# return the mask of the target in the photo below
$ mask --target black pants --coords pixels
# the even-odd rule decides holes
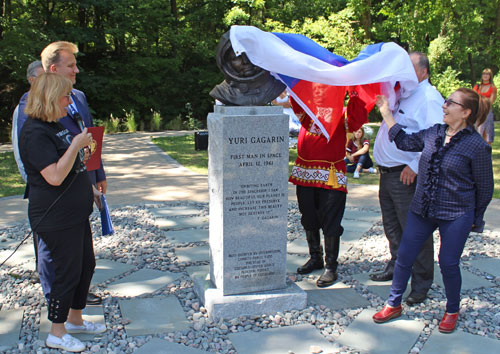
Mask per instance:
[[[409,209],[416,187],[416,181],[409,186],[404,184],[400,180],[401,170],[396,172],[382,173],[380,176],[379,198],[382,215],[384,230],[389,243],[391,256],[390,265],[394,267]],[[434,261],[433,238],[430,236],[423,246],[417,257],[413,267],[411,283],[412,291],[421,294],[426,294],[432,285],[434,272]]]
[[[318,231],[322,228],[325,239],[332,238],[335,240],[336,249],[335,254],[328,254],[328,250],[325,249],[327,261],[328,263],[328,257],[335,265],[337,262],[340,237],[343,232],[343,228],[341,224],[345,208],[346,200],[346,193],[336,190],[332,190],[314,187],[306,187],[298,185],[296,191],[299,209],[301,213],[301,223],[306,231]]]
[[[70,228],[63,230],[48,232],[39,232],[39,235],[43,240],[49,249],[53,263],[55,276],[50,293],[48,319],[54,323],[62,323],[66,322],[68,313],[70,308],[78,310],[85,308],[89,288],[96,263],[93,248],[91,231],[89,221],[88,220]]]

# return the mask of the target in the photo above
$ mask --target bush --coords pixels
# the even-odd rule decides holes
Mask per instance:
[[[157,112],[152,109],[151,110],[152,114],[151,125],[151,131],[159,131],[161,130],[162,122],[162,118],[159,112]]]
[[[456,71],[449,66],[445,70],[442,74],[434,74],[432,80],[437,89],[446,99],[449,95],[457,89],[461,87],[470,87],[467,83],[463,81],[458,78],[461,73]]]
[[[496,120],[500,120],[500,98],[498,98],[498,91],[497,94],[497,98],[494,103],[493,106],[493,111],[495,119]],[[497,88],[497,91],[500,86],[500,73],[497,73],[493,80],[494,84]]]
[[[183,125],[182,117],[179,113],[179,115],[167,122],[166,127],[167,130],[183,130],[184,126]]]
[[[183,123],[185,129],[190,130],[197,130],[203,128],[202,123],[195,118],[193,114],[193,109],[192,111],[191,103],[187,102],[189,103],[186,103],[185,107],[187,111],[186,119]]]
[[[111,114],[109,119],[104,122],[105,130],[106,133],[115,133],[119,132],[119,128],[120,122],[119,118],[113,116],[113,114]]]
[[[137,125],[134,112],[132,109],[130,112],[126,112],[124,109],[125,117],[125,123],[126,131],[129,132],[136,132],[137,130]]]

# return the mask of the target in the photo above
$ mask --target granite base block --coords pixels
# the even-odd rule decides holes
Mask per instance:
[[[274,290],[234,295],[223,295],[222,290],[216,288],[209,279],[209,275],[195,275],[192,277],[195,292],[203,303],[209,315],[213,320],[226,319],[231,319],[243,316],[249,316],[266,314],[294,310],[300,310],[306,307],[307,303],[307,293],[294,283],[287,283],[286,288]]]

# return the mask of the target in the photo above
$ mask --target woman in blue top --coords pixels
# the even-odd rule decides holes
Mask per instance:
[[[440,332],[449,333],[455,329],[459,310],[461,279],[459,264],[466,240],[471,231],[482,232],[484,225],[483,216],[493,194],[493,178],[491,148],[474,129],[474,123],[488,114],[490,103],[471,89],[461,88],[451,94],[443,105],[443,124],[437,124],[429,128],[410,135],[405,133],[404,128],[395,121],[389,108],[387,99],[383,96],[378,96],[377,105],[389,129],[389,139],[395,142],[398,148],[405,151],[421,151],[416,191],[411,205],[397,258],[391,290],[387,305],[372,317],[376,323],[382,323],[402,315],[401,300],[409,279],[414,261],[424,242],[439,228],[441,243],[439,254],[439,262],[447,299],[446,311],[439,327]]]

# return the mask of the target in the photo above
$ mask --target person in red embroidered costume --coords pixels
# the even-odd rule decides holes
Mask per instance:
[[[334,283],[338,278],[337,272],[340,237],[344,231],[341,222],[344,212],[346,200],[347,187],[346,166],[344,161],[346,141],[346,129],[356,132],[367,120],[368,113],[362,100],[358,98],[355,92],[351,92],[351,97],[346,108],[344,118],[337,121],[334,132],[328,141],[314,122],[295,101],[291,99],[292,107],[299,118],[302,126],[299,133],[297,150],[298,154],[289,181],[295,185],[299,209],[302,215],[300,224],[304,227],[309,248],[310,258],[305,264],[297,269],[298,274],[308,274],[317,269],[325,269],[324,273],[320,276],[316,283],[318,287],[325,287]],[[327,101],[328,90],[316,93],[314,98],[318,109],[315,116],[321,116],[326,122],[334,122],[335,108],[320,101]],[[320,242],[320,228],[323,232],[325,248],[325,262],[323,262],[323,252]],[[344,92],[337,87],[332,91],[337,94]]]

